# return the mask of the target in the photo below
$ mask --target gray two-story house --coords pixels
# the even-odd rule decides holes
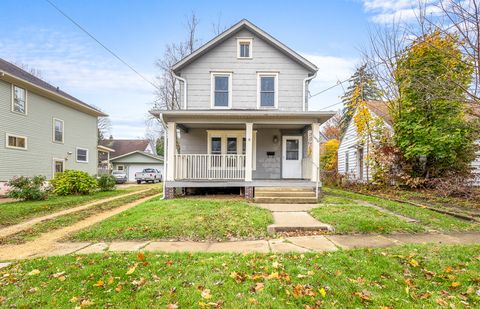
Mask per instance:
[[[0,191],[3,191],[6,182],[16,176],[25,176],[44,175],[49,179],[53,177],[56,172],[61,172],[67,169],[82,170],[95,175],[97,171],[97,117],[106,115],[97,109],[64,92],[3,59],[0,59]]]
[[[237,23],[174,65],[172,71],[181,83],[180,94],[182,105],[181,110],[151,111],[163,122],[166,129],[166,162],[165,189],[167,198],[173,196],[176,188],[237,187],[249,198],[267,201],[273,196],[273,187],[284,187],[278,191],[286,197],[298,197],[295,201],[312,201],[312,194],[319,185],[319,127],[335,113],[329,112],[308,111],[308,84],[316,75],[318,67],[246,19]],[[290,191],[306,187],[304,196]]]

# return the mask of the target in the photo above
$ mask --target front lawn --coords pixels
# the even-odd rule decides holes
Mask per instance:
[[[385,249],[368,249],[318,253],[277,255],[271,254],[228,254],[184,253],[170,254],[149,252],[145,253],[110,253],[90,255],[56,257],[21,261],[0,270],[0,306],[5,307],[56,308],[91,307],[184,308],[301,308],[307,307],[350,308],[433,308],[440,307],[451,308],[476,307],[480,302],[480,245],[458,246],[412,245]]]
[[[11,225],[16,224],[31,218],[49,214],[61,210],[78,206],[101,199],[115,196],[142,189],[142,187],[133,187],[125,189],[103,192],[98,192],[88,195],[57,196],[53,195],[46,200],[42,201],[21,201],[9,202],[0,204],[0,228]]]
[[[471,221],[462,220],[452,216],[443,214],[427,209],[407,204],[388,200],[378,197],[364,195],[341,189],[324,187],[323,190],[328,194],[332,194],[340,196],[340,197],[365,201],[379,206],[401,215],[415,219],[419,221],[421,225],[439,231],[451,232],[452,231],[480,231],[480,223]]]
[[[73,235],[71,239],[81,241],[97,241],[147,239],[214,240],[241,239],[250,239],[267,237],[267,226],[273,222],[272,216],[270,212],[243,201],[225,200],[185,199],[163,200],[159,198],[141,204],[120,214]]]
[[[406,222],[392,215],[384,213],[371,207],[352,204],[341,204],[337,205],[323,205],[310,211],[311,215],[322,222],[330,224],[335,228],[335,234],[368,233],[376,233],[385,234],[397,232],[405,232],[409,233],[426,231],[420,225]]]

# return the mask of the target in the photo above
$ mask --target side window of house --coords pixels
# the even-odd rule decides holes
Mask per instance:
[[[13,112],[21,114],[26,114],[27,112],[26,94],[26,90],[23,88],[17,86],[13,86],[13,93],[12,110]]]
[[[76,151],[76,161],[79,162],[84,163],[88,163],[88,149],[81,148],[77,148]]]
[[[64,172],[64,161],[59,159],[54,159],[54,175],[58,173],[60,173]]]
[[[219,137],[212,137],[211,140],[211,154],[220,154],[222,153],[221,146],[221,138]]]
[[[213,82],[213,91],[212,95],[213,103],[213,107],[226,108],[231,107],[231,74],[214,74],[212,82]]]
[[[53,127],[54,133],[53,131],[54,137],[54,142],[63,143],[64,141],[64,123],[62,120],[54,118],[53,123]]]
[[[6,147],[9,148],[15,149],[26,150],[27,148],[27,138],[23,136],[20,136],[6,133]]]
[[[261,74],[258,76],[259,90],[258,96],[259,104],[259,108],[275,108],[277,105],[277,80],[278,76],[275,74]]]

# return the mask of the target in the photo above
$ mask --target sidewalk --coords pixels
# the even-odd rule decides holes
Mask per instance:
[[[52,243],[48,251],[44,250],[33,252],[27,256],[17,257],[18,258],[29,258],[73,254],[80,254],[101,253],[106,251],[115,252],[153,251],[168,252],[199,252],[232,253],[282,253],[295,252],[300,253],[333,251],[341,249],[368,248],[378,248],[409,244],[423,244],[427,243],[444,244],[480,244],[480,231],[470,233],[450,233],[446,234],[438,233],[410,234],[370,235],[333,235],[289,237],[280,239],[240,241],[212,242],[172,241],[122,241],[94,243],[84,242],[80,243],[68,242],[58,242]]]

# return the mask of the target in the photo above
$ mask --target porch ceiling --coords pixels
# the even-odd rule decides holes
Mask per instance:
[[[323,112],[318,111],[302,112],[272,111],[263,110],[178,110],[174,111],[152,111],[152,115],[162,118],[166,122],[174,122],[191,126],[195,124],[212,124],[233,125],[237,124],[244,125],[247,121],[257,125],[276,125],[281,124],[282,126],[287,125],[308,125],[314,123],[324,123],[336,113],[331,111]]]

